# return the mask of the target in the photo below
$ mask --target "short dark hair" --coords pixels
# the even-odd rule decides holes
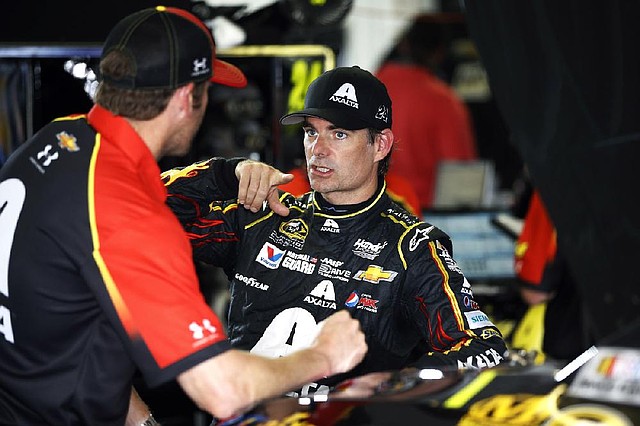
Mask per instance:
[[[95,102],[114,114],[136,120],[148,120],[154,118],[164,111],[171,97],[176,89],[165,88],[153,89],[127,89],[118,87],[104,80],[100,84],[96,93]],[[119,79],[123,77],[134,75],[134,64],[131,58],[121,51],[114,50],[106,55],[100,62],[100,73]],[[206,87],[206,81],[194,83],[194,107],[199,108],[202,104],[202,96]]]

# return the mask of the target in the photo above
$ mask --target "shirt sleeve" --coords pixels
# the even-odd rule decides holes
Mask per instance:
[[[506,355],[507,349],[499,331],[474,299],[471,285],[450,254],[452,247],[449,238],[436,228],[429,231],[427,224],[423,224],[413,232],[408,233],[402,245],[409,267],[402,295],[404,311],[408,321],[414,324],[426,342],[426,349],[423,356],[416,362],[416,367],[445,366],[460,368],[478,368],[491,367],[500,364]]]
[[[176,212],[181,204],[179,199],[184,198],[195,204],[180,206],[186,210],[195,209],[203,209],[213,200],[221,201],[230,200],[237,198],[239,182],[235,174],[235,167],[245,158],[234,158],[230,159],[218,158],[213,158],[195,163],[185,167],[170,169],[161,174],[162,181],[167,189],[170,202],[175,205],[171,208]]]
[[[229,160],[214,158],[201,162],[195,163],[185,168],[173,169],[163,173],[162,177],[168,193],[167,204],[179,221],[191,244],[194,259],[215,266],[231,268],[235,262],[235,251],[242,234],[241,216],[248,213],[243,209],[238,209],[237,196],[239,182],[235,175],[235,167],[244,158],[236,158]]]
[[[226,334],[221,322],[205,301],[199,289],[199,283],[191,255],[191,249],[177,220],[165,205],[150,202],[148,198],[136,197],[109,209],[97,209],[103,212],[96,216],[96,239],[98,243],[92,256],[100,271],[101,281],[96,290],[100,296],[104,295],[113,307],[132,344],[132,355],[150,385],[161,383],[204,360],[228,349]]]

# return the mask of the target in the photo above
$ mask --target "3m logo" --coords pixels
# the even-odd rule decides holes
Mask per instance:
[[[286,251],[280,249],[276,246],[270,243],[266,242],[261,249],[257,257],[256,256],[256,261],[270,269],[277,269],[279,266]]]
[[[376,284],[380,281],[392,281],[397,276],[397,272],[385,270],[381,267],[376,265],[371,265],[365,270],[361,270],[357,272],[354,278],[358,280],[365,281]]]

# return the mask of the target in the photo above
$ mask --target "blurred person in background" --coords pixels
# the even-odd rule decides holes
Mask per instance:
[[[593,339],[588,332],[588,320],[582,306],[583,301],[566,259],[557,246],[557,232],[549,216],[538,189],[532,188],[528,205],[521,232],[515,246],[514,266],[521,298],[529,306],[543,305],[542,324],[535,324],[542,327],[541,333],[535,333],[531,336],[542,335],[541,342],[526,342],[532,347],[539,347],[545,357],[565,361],[571,361],[593,344]]]
[[[466,106],[447,83],[440,76],[440,68],[445,58],[447,49],[441,23],[436,22],[415,20],[401,37],[395,48],[375,74],[385,85],[393,102],[394,112],[394,132],[397,142],[389,172],[395,173],[409,180],[414,186],[422,210],[427,210],[432,206],[439,162],[446,160],[473,160],[477,158],[477,150],[471,116]]]

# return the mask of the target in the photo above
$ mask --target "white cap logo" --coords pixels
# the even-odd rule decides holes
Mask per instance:
[[[199,60],[194,58],[193,63],[193,71],[192,76],[196,76],[201,75],[207,72],[208,72],[207,62],[207,58],[203,56],[203,58]]]
[[[337,102],[357,109],[359,107],[355,88],[352,84],[348,83],[344,83],[330,98],[331,101]]]
[[[380,105],[377,112],[375,116],[375,118],[383,121],[386,123],[388,122],[388,115],[389,111],[387,107],[384,105]]]

